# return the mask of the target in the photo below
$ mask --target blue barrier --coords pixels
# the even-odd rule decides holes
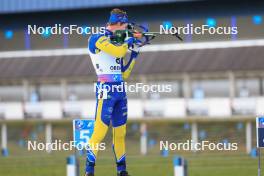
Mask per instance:
[[[169,155],[169,150],[163,149],[161,151],[161,155],[164,157],[168,157]]]
[[[2,156],[7,157],[9,154],[9,152],[7,148],[3,149],[2,148],[1,154],[2,152]]]
[[[258,152],[256,148],[253,148],[250,153],[250,156],[253,158],[257,158],[258,156]]]

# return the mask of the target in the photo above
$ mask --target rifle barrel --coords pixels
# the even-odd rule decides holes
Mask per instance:
[[[179,40],[183,41],[183,40],[177,33],[173,34],[166,33],[154,32],[146,32],[142,34],[144,34],[144,35],[148,36],[152,36],[155,35],[153,36],[160,35],[171,35],[176,36]]]

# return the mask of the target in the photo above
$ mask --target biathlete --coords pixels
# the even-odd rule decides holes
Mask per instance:
[[[127,13],[119,9],[112,9],[109,20],[106,26],[106,30],[105,34],[99,34],[93,35],[89,38],[88,47],[90,56],[98,78],[96,89],[96,108],[94,132],[89,142],[90,149],[87,150],[86,169],[86,176],[94,176],[94,169],[97,157],[98,148],[91,146],[98,146],[105,136],[111,121],[113,133],[113,145],[112,145],[116,161],[117,173],[118,176],[129,176],[126,167],[126,152],[125,141],[126,133],[127,111],[127,98],[124,86],[125,86],[124,81],[127,80],[135,64],[135,61],[138,55],[138,51],[132,50],[136,38],[128,37],[122,44],[118,44],[111,41],[111,37],[116,30],[123,30],[127,29],[128,23],[128,18]],[[131,51],[130,57],[126,62],[125,58],[129,48]]]

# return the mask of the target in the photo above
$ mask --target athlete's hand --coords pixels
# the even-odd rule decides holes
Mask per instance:
[[[125,40],[125,44],[126,42],[128,44],[128,48],[131,48],[132,46],[132,49],[135,42],[135,38],[133,37],[129,37]]]
[[[137,59],[137,57],[139,53],[139,51],[136,51],[132,50],[131,53],[131,58],[136,59]]]

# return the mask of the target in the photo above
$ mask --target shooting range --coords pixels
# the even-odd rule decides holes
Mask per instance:
[[[115,167],[126,159],[128,175],[137,176],[263,176],[264,116],[264,2],[255,0],[238,1],[180,0],[58,0],[0,0],[0,144],[1,148],[0,161],[0,176],[84,176],[86,171],[87,153],[86,149],[79,149],[87,146],[94,132],[97,117],[99,136],[106,147],[95,155],[95,176],[113,176],[121,173]],[[127,89],[126,94],[107,94],[98,85],[109,85],[122,84]],[[127,13],[117,14],[112,20],[110,12],[115,8],[119,8]],[[121,150],[126,149],[118,159],[115,144],[120,146]],[[115,140],[116,135],[125,145]],[[108,126],[109,119],[109,126],[106,135],[102,134]],[[113,118],[119,119],[114,123]]]

